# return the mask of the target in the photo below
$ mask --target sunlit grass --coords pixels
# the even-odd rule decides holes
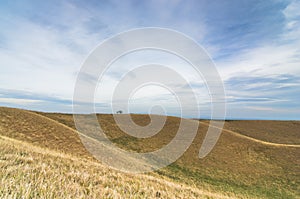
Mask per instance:
[[[35,113],[17,109],[0,108],[0,135],[4,136],[5,141],[1,140],[0,164],[1,170],[0,198],[20,198],[21,194],[30,198],[38,198],[44,193],[41,197],[52,198],[91,198],[95,197],[114,198],[151,198],[156,197],[167,198],[203,198],[207,197],[215,198],[227,196],[245,198],[299,198],[300,194],[299,167],[299,148],[291,147],[279,147],[253,141],[242,136],[224,132],[212,152],[204,159],[198,159],[198,154],[207,126],[202,126],[191,146],[178,161],[161,170],[143,175],[131,175],[115,171],[102,165],[87,152],[81,143],[74,125],[72,115]],[[149,139],[137,139],[120,132],[110,115],[102,115],[100,121],[108,136],[115,144],[127,150],[142,152],[155,150],[166,144],[174,137],[178,123],[178,118],[169,117],[166,126],[161,132]],[[137,122],[143,125],[149,123],[147,115],[133,115]],[[285,125],[285,140],[295,139],[295,134],[290,134]],[[276,136],[280,138],[280,131],[278,124],[274,130],[269,124],[269,130],[276,132]],[[254,137],[259,135],[249,134],[253,131],[247,125],[248,135]],[[255,139],[267,138],[262,136]]]
[[[211,192],[208,190],[202,190],[182,184],[175,183],[167,180],[151,176],[143,175],[134,175],[122,173],[105,167],[94,161],[80,158],[48,149],[44,149],[24,142],[14,140],[9,138],[1,137],[0,140],[0,197],[3,198],[159,198],[230,198],[224,195]],[[234,197],[233,193],[230,197]]]

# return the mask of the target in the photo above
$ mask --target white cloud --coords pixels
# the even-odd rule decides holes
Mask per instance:
[[[25,99],[9,98],[0,98],[0,102],[3,103],[15,104],[20,105],[25,105],[38,103],[43,101],[39,100]]]
[[[283,12],[285,17],[285,27],[284,32],[281,33],[276,40],[268,43],[263,43],[257,47],[250,49],[245,50],[241,52],[235,54],[235,56],[225,60],[217,61],[216,63],[222,77],[226,80],[230,78],[235,76],[254,75],[258,76],[286,74],[296,75],[300,76],[300,36],[299,38],[300,32],[300,17],[299,19],[300,1],[292,1]]]
[[[300,7],[300,1],[296,0],[293,0],[284,10],[283,12],[286,18],[291,19],[293,19],[291,20],[298,18],[296,17],[300,17],[300,11],[299,13]]]
[[[192,37],[201,43],[203,41],[210,52],[214,54],[222,51],[222,42],[205,43],[205,41],[215,41],[212,37],[223,38],[222,32],[210,34],[209,24],[205,24],[205,18],[202,13],[192,13],[194,4],[187,4],[181,1],[156,1],[143,4],[142,9],[138,10],[133,3],[113,1],[106,5],[105,9],[97,6],[93,7],[86,4],[62,2],[55,14],[42,16],[36,19],[24,17],[14,13],[2,20],[0,34],[5,40],[0,47],[1,72],[0,77],[0,89],[29,91],[33,93],[44,94],[54,97],[72,100],[75,79],[82,63],[88,54],[99,42],[115,33],[129,29],[148,25],[175,28]],[[292,1],[282,12],[285,17],[284,32],[271,42],[261,44],[253,48],[234,52],[235,56],[229,58],[219,59],[216,63],[223,80],[227,81],[234,77],[254,77],[253,82],[241,87],[227,87],[228,99],[240,103],[246,99],[265,99],[259,91],[249,93],[247,89],[275,87],[281,88],[298,86],[297,82],[278,83],[270,82],[256,82],[255,77],[277,77],[281,74],[287,74],[300,77],[300,23],[299,19],[300,1]],[[194,86],[201,107],[208,106],[210,98],[202,78],[196,75],[189,65],[178,59],[165,56],[161,54],[150,53],[143,55],[137,55],[119,60],[104,78],[105,86],[98,90],[99,98],[96,94],[96,101],[103,103],[109,102],[112,92],[118,81],[120,74],[125,73],[136,66],[148,63],[158,63],[172,67],[183,76]],[[157,89],[147,89],[141,91],[135,98],[148,104],[155,101],[155,97],[164,97],[163,101],[173,105],[171,97]],[[31,104],[40,100],[25,100],[9,98],[0,98],[2,103]],[[159,75],[167,79],[169,74],[153,72],[146,75]],[[239,48],[241,43],[232,43],[232,49]],[[229,27],[233,23],[225,18],[223,22]],[[273,96],[277,93],[279,98],[283,98],[280,92],[272,90]],[[177,90],[186,93],[185,85],[176,85],[183,87]],[[273,99],[274,103],[281,102],[287,99]],[[212,26],[217,26],[217,22],[212,20]],[[266,90],[263,94],[270,95]],[[234,41],[239,41],[238,35]],[[168,6],[167,10],[161,9]],[[188,99],[186,105],[188,108]]]
[[[249,109],[250,110],[258,111],[263,112],[279,113],[298,113],[298,110],[285,108],[278,108],[263,106],[246,106],[245,108]]]
[[[61,29],[56,26],[41,24],[28,19],[15,16],[1,23],[4,23],[1,32],[6,40],[5,46],[0,49],[1,70],[0,79],[1,88],[10,89],[25,90],[42,94],[51,94],[66,98],[71,98],[74,86],[75,76],[85,58],[88,53],[100,39],[96,35],[88,33],[82,21],[84,17],[80,10],[75,10],[70,4],[65,4],[66,7],[64,15],[59,21],[62,25],[67,26],[67,28]]]

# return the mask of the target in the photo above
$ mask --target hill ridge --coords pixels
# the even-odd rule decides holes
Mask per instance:
[[[275,131],[277,138],[270,141],[280,141],[281,136],[287,140],[297,140],[299,123],[286,123],[284,128],[278,128],[283,123],[267,124],[260,122],[254,129],[248,128],[243,128],[244,123],[227,123],[221,136],[211,153],[205,159],[199,159],[198,154],[203,138],[207,131],[208,125],[207,121],[196,121],[201,123],[194,141],[181,157],[175,162],[165,168],[149,174],[150,176],[181,184],[207,190],[213,193],[237,196],[253,198],[296,198],[300,195],[298,190],[299,180],[299,152],[298,142],[292,142],[293,147],[285,144],[263,142],[259,133],[269,133],[268,137]],[[8,145],[8,139],[12,138],[23,143],[27,146],[38,146],[37,152],[49,149],[61,152],[84,161],[87,160],[97,162],[83,146],[80,133],[76,130],[72,114],[46,113],[25,110],[4,108],[0,107],[0,135],[5,137],[0,139],[0,169],[4,169],[1,174],[0,185],[6,189],[0,193],[10,193],[7,182],[13,182],[12,186],[19,186],[20,182],[8,177],[12,175],[13,169],[18,169],[17,174],[28,175],[21,170],[28,168],[36,168],[37,164],[43,164],[43,157],[39,156],[40,161],[31,165],[23,165],[23,153],[27,157],[25,150],[17,147],[18,143]],[[135,139],[120,131],[114,120],[112,115],[97,115],[98,120],[112,142],[119,147],[131,151],[143,152],[142,148],[153,151],[168,143],[176,133],[176,129],[179,125],[180,118],[167,117],[165,128],[151,139]],[[149,119],[147,115],[132,115],[134,122],[141,125],[147,125]],[[60,161],[55,157],[45,156],[47,162],[51,162],[57,165]],[[243,136],[245,132],[252,132],[260,129],[262,130],[250,135],[258,136],[254,138]],[[71,161],[66,159],[64,164],[68,169],[76,159]],[[115,170],[100,162],[103,167],[115,172]],[[37,168],[32,175],[42,175]],[[79,176],[85,174],[84,170],[77,171]],[[121,179],[131,174],[123,174],[119,174]],[[134,185],[142,183],[133,179]],[[117,184],[117,178],[109,183]],[[105,178],[111,174],[106,170]],[[285,130],[291,125],[290,132]],[[167,185],[159,185],[161,189]],[[217,196],[210,196],[216,199]],[[68,183],[63,186],[68,187]],[[123,189],[118,194],[123,193]],[[247,126],[251,127],[252,123]],[[297,144],[295,148],[293,144]]]
[[[266,145],[280,147],[293,147],[300,148],[300,145],[295,144],[291,144],[277,143],[265,141],[248,136],[242,134],[228,129],[223,128],[222,131],[224,131],[232,134],[236,136],[250,140],[254,142]],[[46,119],[49,121],[55,122],[56,123],[68,129],[73,131],[86,137],[88,137],[88,136],[83,134],[76,130],[60,122],[46,116],[39,114],[38,113],[26,110],[23,110],[32,114],[33,114],[37,115]],[[207,126],[209,126],[210,125],[204,122],[198,121],[196,121]],[[220,129],[217,127],[213,126],[212,127]]]

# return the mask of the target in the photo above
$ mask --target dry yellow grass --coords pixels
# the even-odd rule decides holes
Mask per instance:
[[[198,154],[207,126],[202,123],[194,141],[190,147],[178,161],[166,168],[147,175],[136,176],[115,172],[121,175],[133,179],[132,186],[140,180],[145,178],[160,182],[157,186],[164,190],[163,186],[184,187],[200,193],[197,197],[207,197],[215,198],[227,195],[231,197],[260,198],[300,198],[300,180],[300,152],[299,147],[292,147],[281,145],[267,144],[273,141],[280,144],[298,145],[288,139],[294,139],[299,137],[299,129],[287,128],[290,122],[285,122],[284,133],[279,130],[278,125],[273,128],[271,124],[267,125],[270,132],[275,132],[277,140],[266,140],[270,135],[265,136],[256,133],[258,125],[252,129],[247,129],[240,134],[234,131],[233,126],[224,125],[229,130],[224,130],[216,146],[210,154],[205,159],[199,159]],[[38,113],[16,109],[0,108],[0,134],[24,142],[29,145],[30,150],[33,146],[52,149],[46,156],[50,159],[54,158],[50,154],[63,152],[67,156],[78,159],[70,162],[96,162],[84,148],[75,130],[72,114],[58,114]],[[159,148],[169,142],[174,136],[178,127],[179,118],[169,117],[165,127],[161,132],[151,138],[143,139],[134,139],[120,131],[110,115],[99,115],[99,119],[102,126],[107,132],[108,137],[120,147],[135,151],[152,151]],[[146,125],[149,121],[149,117],[144,115],[133,115],[135,122],[141,125]],[[190,198],[195,196],[187,191],[183,198]],[[172,188],[165,192],[166,195],[176,193]],[[278,140],[282,133],[285,137],[282,143]],[[157,192],[153,191],[148,197],[155,197]],[[68,168],[69,162],[59,167]],[[109,173],[115,171],[105,168]],[[239,130],[244,130],[241,123]],[[175,197],[182,197],[179,195],[169,195]],[[12,146],[6,143],[5,148]],[[14,146],[12,152],[19,147]],[[136,197],[144,197],[137,193]],[[17,150],[23,151],[26,147]],[[63,172],[56,168],[58,173]],[[248,128],[252,127],[248,125],[244,125]],[[117,192],[123,196],[123,192]],[[143,185],[148,187],[147,183]]]
[[[300,121],[272,121],[264,120],[266,121],[257,120],[249,121],[245,121],[239,120],[241,121],[227,121],[225,127],[226,129],[234,131],[242,134],[248,136],[264,141],[268,142],[286,144],[300,145]]]
[[[236,198],[233,194],[228,196],[201,190],[197,188],[184,185],[172,182],[156,177],[144,175],[132,175],[119,172],[103,166],[95,161],[77,157],[48,149],[43,148],[21,141],[16,140],[2,136],[0,136],[0,180],[0,197],[3,198]]]
[[[223,132],[231,133],[232,134],[238,137],[240,137],[248,140],[265,145],[279,147],[287,147],[300,148],[300,145],[298,144],[276,143],[275,143],[271,141],[266,141],[251,137],[251,133],[250,136],[244,135],[232,130],[225,129],[226,127],[231,126],[228,128],[233,128],[232,125],[226,125],[225,128],[223,128]],[[295,132],[295,135],[290,136],[292,138],[288,139],[288,142],[299,143],[297,142],[298,138],[295,136],[296,134]],[[268,140],[272,139],[271,138],[271,135],[264,135],[264,133],[262,133],[254,137],[270,137]],[[206,122],[202,122],[200,121],[199,123],[209,126],[210,125]],[[279,137],[278,133],[273,136],[275,137]],[[250,123],[255,122],[253,121],[247,121]],[[269,123],[271,121],[265,121]],[[293,139],[294,136],[297,139]],[[221,128],[215,127],[216,128],[220,129]],[[297,122],[293,122],[291,123],[295,123]],[[243,123],[245,122],[244,120]],[[277,127],[272,127],[275,128]],[[275,123],[277,123],[276,121]],[[284,123],[283,121],[282,123]],[[285,123],[287,123],[286,121]],[[295,129],[297,129],[296,127]],[[257,129],[257,126],[256,127]]]
[[[36,145],[61,151],[66,153],[70,153],[82,157],[91,157],[89,153],[85,149],[81,142],[80,138],[74,129],[69,128],[62,124],[32,112],[18,109],[0,107],[0,118],[1,124],[0,129],[1,135],[7,136],[13,138],[35,144]]]
[[[205,159],[198,159],[198,153],[208,126],[201,121],[197,136],[190,147],[179,160],[165,169],[158,171],[159,174],[167,176],[180,182],[202,186],[205,184],[211,184],[213,189],[224,192],[232,192],[244,194],[249,194],[253,197],[268,198],[296,198],[300,197],[300,157],[300,152],[299,145],[291,143],[299,138],[300,134],[299,128],[292,128],[300,123],[299,121],[247,121],[241,121],[240,128],[241,133],[232,131],[230,125],[232,121],[226,123],[222,134],[217,144],[211,153]],[[119,147],[135,151],[152,151],[160,148],[169,142],[174,136],[179,125],[179,118],[169,117],[164,129],[153,137],[146,139],[135,139],[121,132],[115,123],[111,115],[98,115],[102,128],[106,130],[107,134]],[[72,115],[64,114],[58,114],[38,113],[65,124],[74,129]],[[135,122],[141,125],[145,125],[150,121],[148,116],[144,115],[132,115]],[[270,140],[270,135],[263,135],[263,131],[273,132],[276,139]],[[260,130],[261,134],[255,132]],[[278,139],[282,136],[283,140]]]

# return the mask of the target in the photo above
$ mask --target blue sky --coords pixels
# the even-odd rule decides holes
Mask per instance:
[[[300,0],[283,1],[279,0],[249,1],[234,0],[230,1],[182,1],[178,0],[170,1],[54,1],[6,1],[2,0],[0,6],[0,106],[6,106],[53,112],[72,112],[72,99],[76,77],[81,65],[92,49],[105,39],[113,35],[133,28],[152,27],[170,28],[182,32],[195,40],[205,48],[214,61],[224,83],[227,96],[227,118],[252,119],[300,119]],[[136,99],[139,103],[133,106],[134,112],[144,112],[143,107],[156,100],[163,99],[166,106],[170,109],[169,114],[176,115],[176,107],[168,94],[158,88],[149,88],[138,93]],[[110,83],[97,100],[98,112],[110,112],[109,105],[104,96],[109,96]],[[206,95],[199,89],[199,97],[203,102],[200,106],[204,117],[209,117],[209,105]],[[147,57],[158,58],[162,61],[172,59],[166,55],[157,55],[153,52],[147,52],[136,55],[140,61]],[[118,66],[130,63],[139,63],[139,61],[132,62],[130,56],[116,64],[115,71],[107,75],[108,80],[122,71]],[[185,70],[185,66],[176,59],[167,63],[177,64],[180,70]],[[195,85],[203,81],[191,78]],[[148,97],[149,89],[154,95]]]

